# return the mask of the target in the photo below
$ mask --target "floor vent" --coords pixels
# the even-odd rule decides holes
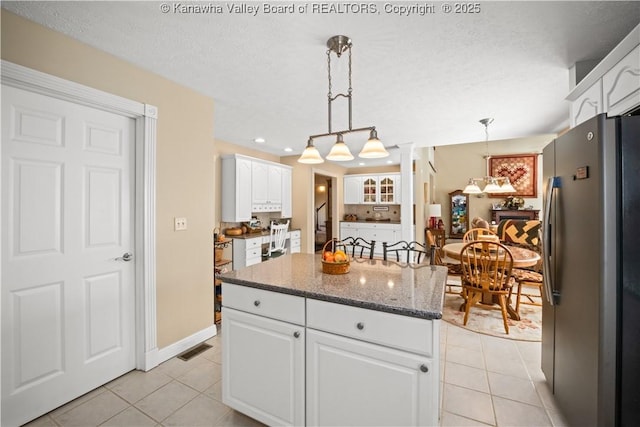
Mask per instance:
[[[203,352],[212,347],[211,345],[204,343],[202,343],[186,351],[178,356],[178,358],[184,361],[187,361],[199,354]]]

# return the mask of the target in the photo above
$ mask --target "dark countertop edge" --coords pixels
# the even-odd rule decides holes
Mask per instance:
[[[335,303],[350,306],[366,309],[428,320],[437,320],[442,319],[443,312],[435,312],[407,309],[369,302],[337,297],[329,295],[299,290],[283,287],[247,281],[235,278],[223,277],[221,279],[223,283],[225,282],[244,286],[259,289],[297,296]],[[224,306],[224,297],[222,303]]]

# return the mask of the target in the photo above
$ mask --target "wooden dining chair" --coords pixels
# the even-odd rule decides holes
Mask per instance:
[[[408,242],[406,241],[400,241],[390,244],[387,242],[383,242],[383,258],[385,261],[390,260],[394,260],[397,262],[404,262],[418,264],[426,260],[429,254],[429,250],[427,246],[415,241]]]
[[[448,276],[461,277],[462,273],[462,268],[460,263],[454,263],[446,262],[442,255],[442,250],[436,250],[432,252],[434,259],[430,262],[435,265],[439,265],[447,267],[448,273],[447,280],[445,284],[445,292],[449,294],[461,294],[462,290],[461,284],[449,283]],[[426,244],[429,248],[434,247],[439,248],[434,237],[430,230],[426,230]]]
[[[461,251],[462,277],[462,283],[465,300],[465,313],[463,323],[467,324],[471,308],[483,298],[486,293],[499,304],[506,334],[510,333],[507,318],[507,306],[513,283],[511,276],[513,265],[513,256],[506,246],[500,243],[491,241],[474,241],[464,245]]]
[[[343,239],[336,242],[335,245],[336,248],[341,248],[349,255],[353,258],[364,258],[373,259],[374,249],[376,244],[375,240],[368,241],[360,237],[347,237]]]
[[[463,237],[463,242],[465,243],[476,240],[480,240],[484,236],[495,236],[496,241],[499,241],[497,234],[487,228],[472,228],[465,233]]]

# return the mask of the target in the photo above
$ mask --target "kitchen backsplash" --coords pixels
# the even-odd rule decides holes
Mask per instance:
[[[401,205],[359,205],[347,204],[344,205],[345,215],[357,215],[358,220],[364,220],[367,218],[371,218],[380,217],[377,219],[389,219],[392,221],[401,221]],[[381,209],[388,209],[389,210],[379,210]],[[375,207],[378,210],[374,210]],[[340,219],[344,221],[344,218]]]

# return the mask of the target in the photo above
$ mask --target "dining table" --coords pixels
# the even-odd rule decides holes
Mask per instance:
[[[508,245],[504,244],[512,255],[514,268],[531,267],[536,265],[541,259],[540,255],[535,251],[520,247]],[[444,245],[442,249],[449,258],[460,261],[461,257],[462,248],[469,242],[457,242]],[[513,320],[520,320],[521,318],[518,312],[513,307],[509,298],[507,302],[507,306],[506,308],[509,315]],[[489,293],[483,293],[482,304],[491,305],[498,303],[496,296]],[[460,311],[465,311],[465,302],[463,302],[460,307]]]

